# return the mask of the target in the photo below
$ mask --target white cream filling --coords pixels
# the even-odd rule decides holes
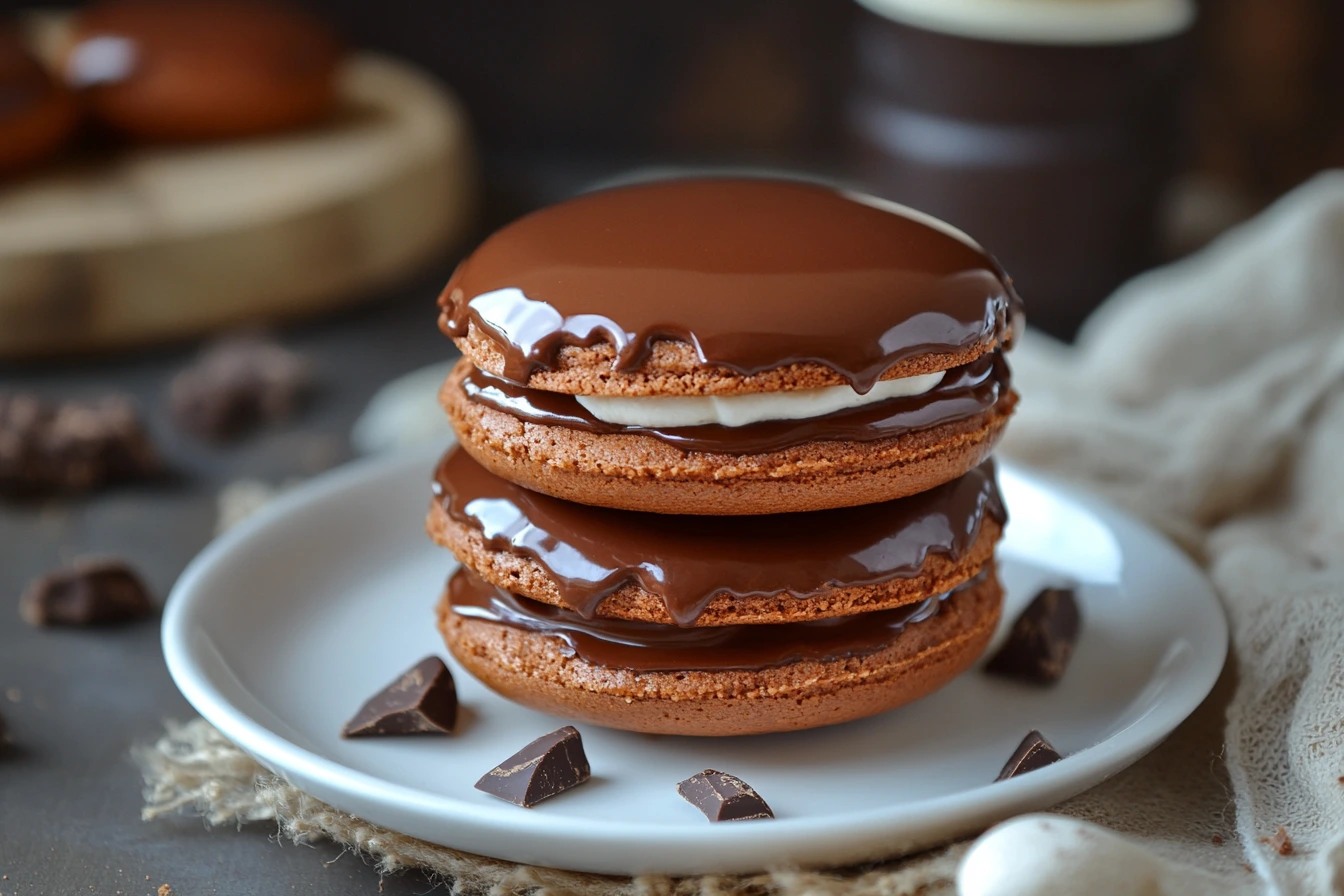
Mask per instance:
[[[686,427],[712,424],[733,427],[771,420],[797,420],[821,416],[894,398],[920,395],[929,392],[942,381],[945,371],[928,374],[880,381],[866,394],[860,394],[848,385],[789,391],[715,396],[575,396],[579,403],[598,420],[612,424],[650,428]]]

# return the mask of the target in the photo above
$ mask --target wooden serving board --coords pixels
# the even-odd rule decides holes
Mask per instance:
[[[76,159],[0,184],[0,359],[109,349],[188,336],[239,323],[292,318],[354,301],[446,254],[471,229],[479,188],[464,115],[456,100],[425,74],[389,58],[365,54],[352,58],[342,75],[343,105],[333,121],[314,129],[260,139],[207,145],[118,149],[105,157]]]

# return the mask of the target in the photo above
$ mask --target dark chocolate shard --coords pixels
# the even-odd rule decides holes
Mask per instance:
[[[531,808],[540,802],[585,782],[592,776],[579,731],[571,726],[566,726],[533,741],[483,776],[475,785],[476,789],[525,808]]]
[[[773,812],[768,805],[750,785],[735,776],[709,769],[678,783],[677,790],[680,795],[703,813],[712,822],[774,818]]]
[[[161,477],[165,467],[151,440],[133,401],[125,395],[109,395],[90,401],[47,402],[32,395],[0,390],[0,497],[31,499],[53,495],[85,493],[112,483]]]
[[[174,377],[169,387],[169,409],[175,425],[183,431],[206,441],[227,442],[263,425],[288,419],[296,413],[310,393],[313,385],[312,365],[306,358],[259,334],[237,334],[222,338],[205,349],[197,360]]]
[[[1033,729],[1024,738],[1002,769],[995,781],[1001,781],[1034,771],[1059,761],[1062,757],[1042,735],[1039,731]]]
[[[455,684],[450,671],[441,659],[429,655],[365,703],[342,730],[342,737],[371,737],[425,734],[451,734],[456,723],[458,706]]]
[[[1073,589],[1047,588],[1038,594],[1015,621],[1004,645],[985,667],[986,672],[1037,685],[1053,685],[1062,677],[1072,656],[1080,631],[1081,617]]]
[[[124,562],[116,559],[78,561],[70,567],[50,573],[32,582],[20,598],[20,616],[34,626],[86,626],[109,625],[134,621],[154,614],[155,605],[145,584],[139,575]]]

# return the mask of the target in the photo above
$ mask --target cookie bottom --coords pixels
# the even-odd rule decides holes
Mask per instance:
[[[1000,618],[1002,590],[992,571],[984,580],[949,597],[935,617],[906,627],[887,647],[870,654],[818,662],[808,661],[757,670],[646,672],[596,665],[572,654],[561,639],[452,613],[445,595],[438,608],[438,626],[451,653],[468,671],[502,696],[540,711],[606,727],[646,733],[697,736],[728,736],[802,730],[864,718],[913,702],[939,689],[970,667],[985,650]]]
[[[439,395],[464,450],[490,472],[531,490],[581,504],[668,514],[735,516],[810,511],[878,503],[923,492],[964,475],[989,457],[1016,405],[1017,395],[1008,389],[991,409],[969,418],[871,442],[817,441],[765,454],[735,455],[684,450],[639,433],[599,433],[531,422],[466,398],[451,377]]]

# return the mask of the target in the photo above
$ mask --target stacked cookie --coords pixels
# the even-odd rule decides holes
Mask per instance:
[[[439,627],[458,662],[496,691],[534,708],[615,728],[658,733],[726,735],[802,729],[871,715],[925,696],[968,668],[986,647],[1000,617],[1001,597],[993,555],[1006,518],[989,456],[1016,403],[1002,355],[1021,323],[1020,304],[999,265],[965,234],[910,209],[817,185],[759,178],[653,182],[588,194],[530,215],[496,233],[458,267],[443,294],[441,325],[465,354],[439,394],[461,441],[438,465],[427,529],[462,561],[439,607]]]

